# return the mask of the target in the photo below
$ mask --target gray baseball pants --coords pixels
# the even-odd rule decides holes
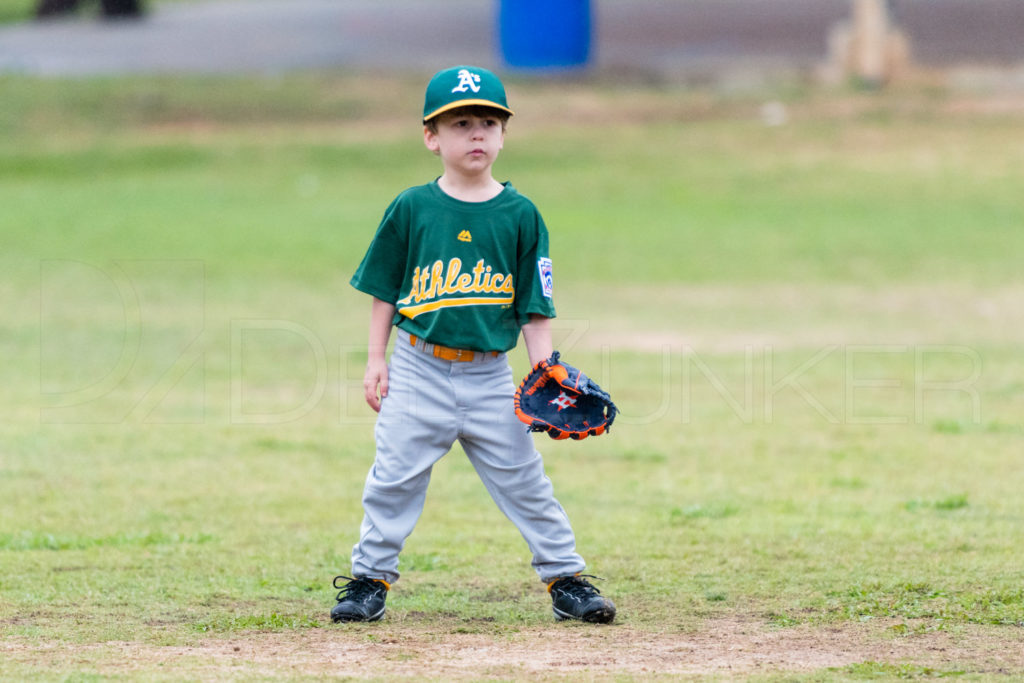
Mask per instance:
[[[512,372],[505,355],[478,354],[471,362],[452,362],[433,357],[432,346],[419,339],[414,347],[408,334],[400,329],[389,364],[389,393],[383,402],[375,427],[376,457],[366,479],[362,501],[364,512],[359,539],[352,552],[352,576],[396,581],[398,577],[399,554],[421,514],[433,465],[458,441],[495,502],[519,530],[533,555],[532,565],[544,582],[583,571],[585,563],[575,549],[575,539],[567,514],[556,499],[531,435],[514,414]]]

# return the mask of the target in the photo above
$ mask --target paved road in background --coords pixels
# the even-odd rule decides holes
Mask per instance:
[[[297,69],[352,67],[428,71],[459,62],[500,66],[495,29],[496,0],[212,0],[205,2],[160,5],[139,21],[65,20],[30,23],[0,28],[0,72],[53,76],[132,73],[273,73]],[[849,0],[594,0],[593,66],[600,71],[691,77],[724,69],[812,68],[826,57],[828,29],[848,14]],[[895,0],[895,17],[910,36],[916,61],[937,66],[963,62],[1001,65],[1024,64],[1024,0]]]

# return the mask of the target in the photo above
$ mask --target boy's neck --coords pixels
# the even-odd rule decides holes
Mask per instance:
[[[456,199],[467,202],[483,202],[492,199],[502,192],[504,186],[488,174],[469,178],[445,172],[437,181],[439,187],[446,194]]]

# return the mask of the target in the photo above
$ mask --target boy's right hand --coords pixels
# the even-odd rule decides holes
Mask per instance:
[[[379,413],[382,399],[388,395],[388,370],[386,361],[382,359],[372,359],[368,362],[364,378],[364,386],[365,398],[368,404],[374,411]]]

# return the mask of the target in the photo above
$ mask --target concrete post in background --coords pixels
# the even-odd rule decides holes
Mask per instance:
[[[830,80],[852,79],[866,87],[881,87],[906,70],[909,65],[909,44],[906,36],[893,25],[890,9],[891,0],[851,0],[851,19],[834,26],[829,35],[829,63],[826,74]]]

